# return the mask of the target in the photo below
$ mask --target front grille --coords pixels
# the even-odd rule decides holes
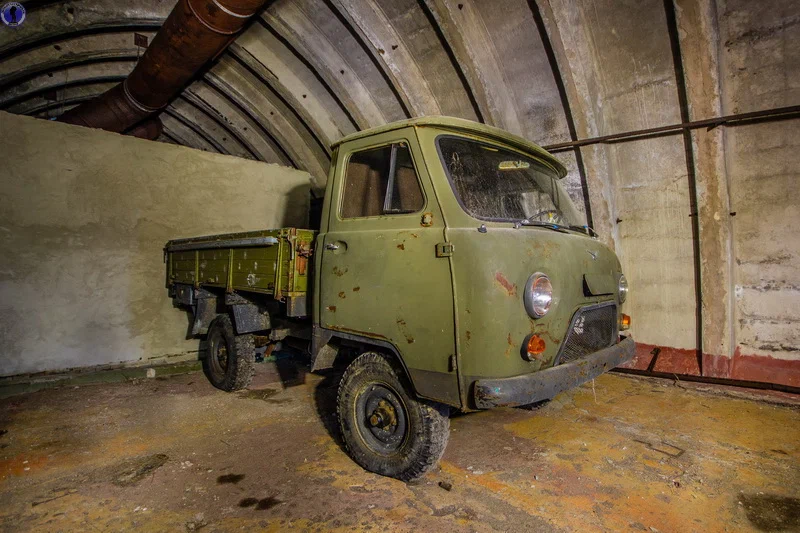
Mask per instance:
[[[616,340],[618,335],[617,326],[617,312],[615,304],[611,303],[579,309],[574,315],[556,363],[563,363],[576,360],[612,345]]]

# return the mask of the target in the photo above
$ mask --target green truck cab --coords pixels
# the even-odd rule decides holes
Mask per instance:
[[[312,371],[347,365],[338,393],[338,415],[344,441],[353,459],[368,470],[409,481],[421,476],[439,460],[446,446],[451,408],[464,411],[536,403],[587,381],[633,357],[633,338],[621,334],[631,320],[620,312],[628,287],[615,253],[592,236],[560,182],[567,171],[553,156],[529,141],[493,127],[450,117],[423,117],[351,134],[334,145],[319,231],[292,228],[169,241],[166,246],[168,287],[176,303],[193,307],[193,334],[207,334],[206,374],[215,386],[229,391],[248,386],[257,347],[293,334],[309,338]]]

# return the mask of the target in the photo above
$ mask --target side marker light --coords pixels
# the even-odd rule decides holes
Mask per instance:
[[[540,336],[533,334],[528,337],[525,347],[525,353],[526,357],[529,361],[531,360],[538,359],[538,355],[542,354],[546,348],[546,344],[544,340]]]

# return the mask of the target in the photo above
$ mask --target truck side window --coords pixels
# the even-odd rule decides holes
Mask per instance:
[[[409,148],[405,143],[396,143],[391,145],[359,152],[352,154],[347,167],[341,211],[342,218],[354,218],[394,214],[411,213],[421,210],[424,204],[424,199],[414,167]]]

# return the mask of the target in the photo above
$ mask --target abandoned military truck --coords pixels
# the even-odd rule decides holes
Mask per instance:
[[[567,171],[553,156],[529,141],[492,127],[455,118],[425,117],[395,123],[351,135],[334,144],[319,230],[288,228],[175,240],[166,243],[167,285],[175,303],[191,307],[194,314],[193,333],[206,337],[204,368],[213,385],[228,392],[247,387],[253,373],[256,349],[288,335],[301,335],[305,323],[313,371],[347,365],[338,389],[338,417],[346,446],[353,459],[367,470],[405,480],[417,479],[439,461],[448,440],[450,411],[524,405],[552,398],[561,391],[583,383],[633,357],[634,340],[623,333],[631,320],[621,312],[628,286],[615,253],[593,237],[559,181]]]

